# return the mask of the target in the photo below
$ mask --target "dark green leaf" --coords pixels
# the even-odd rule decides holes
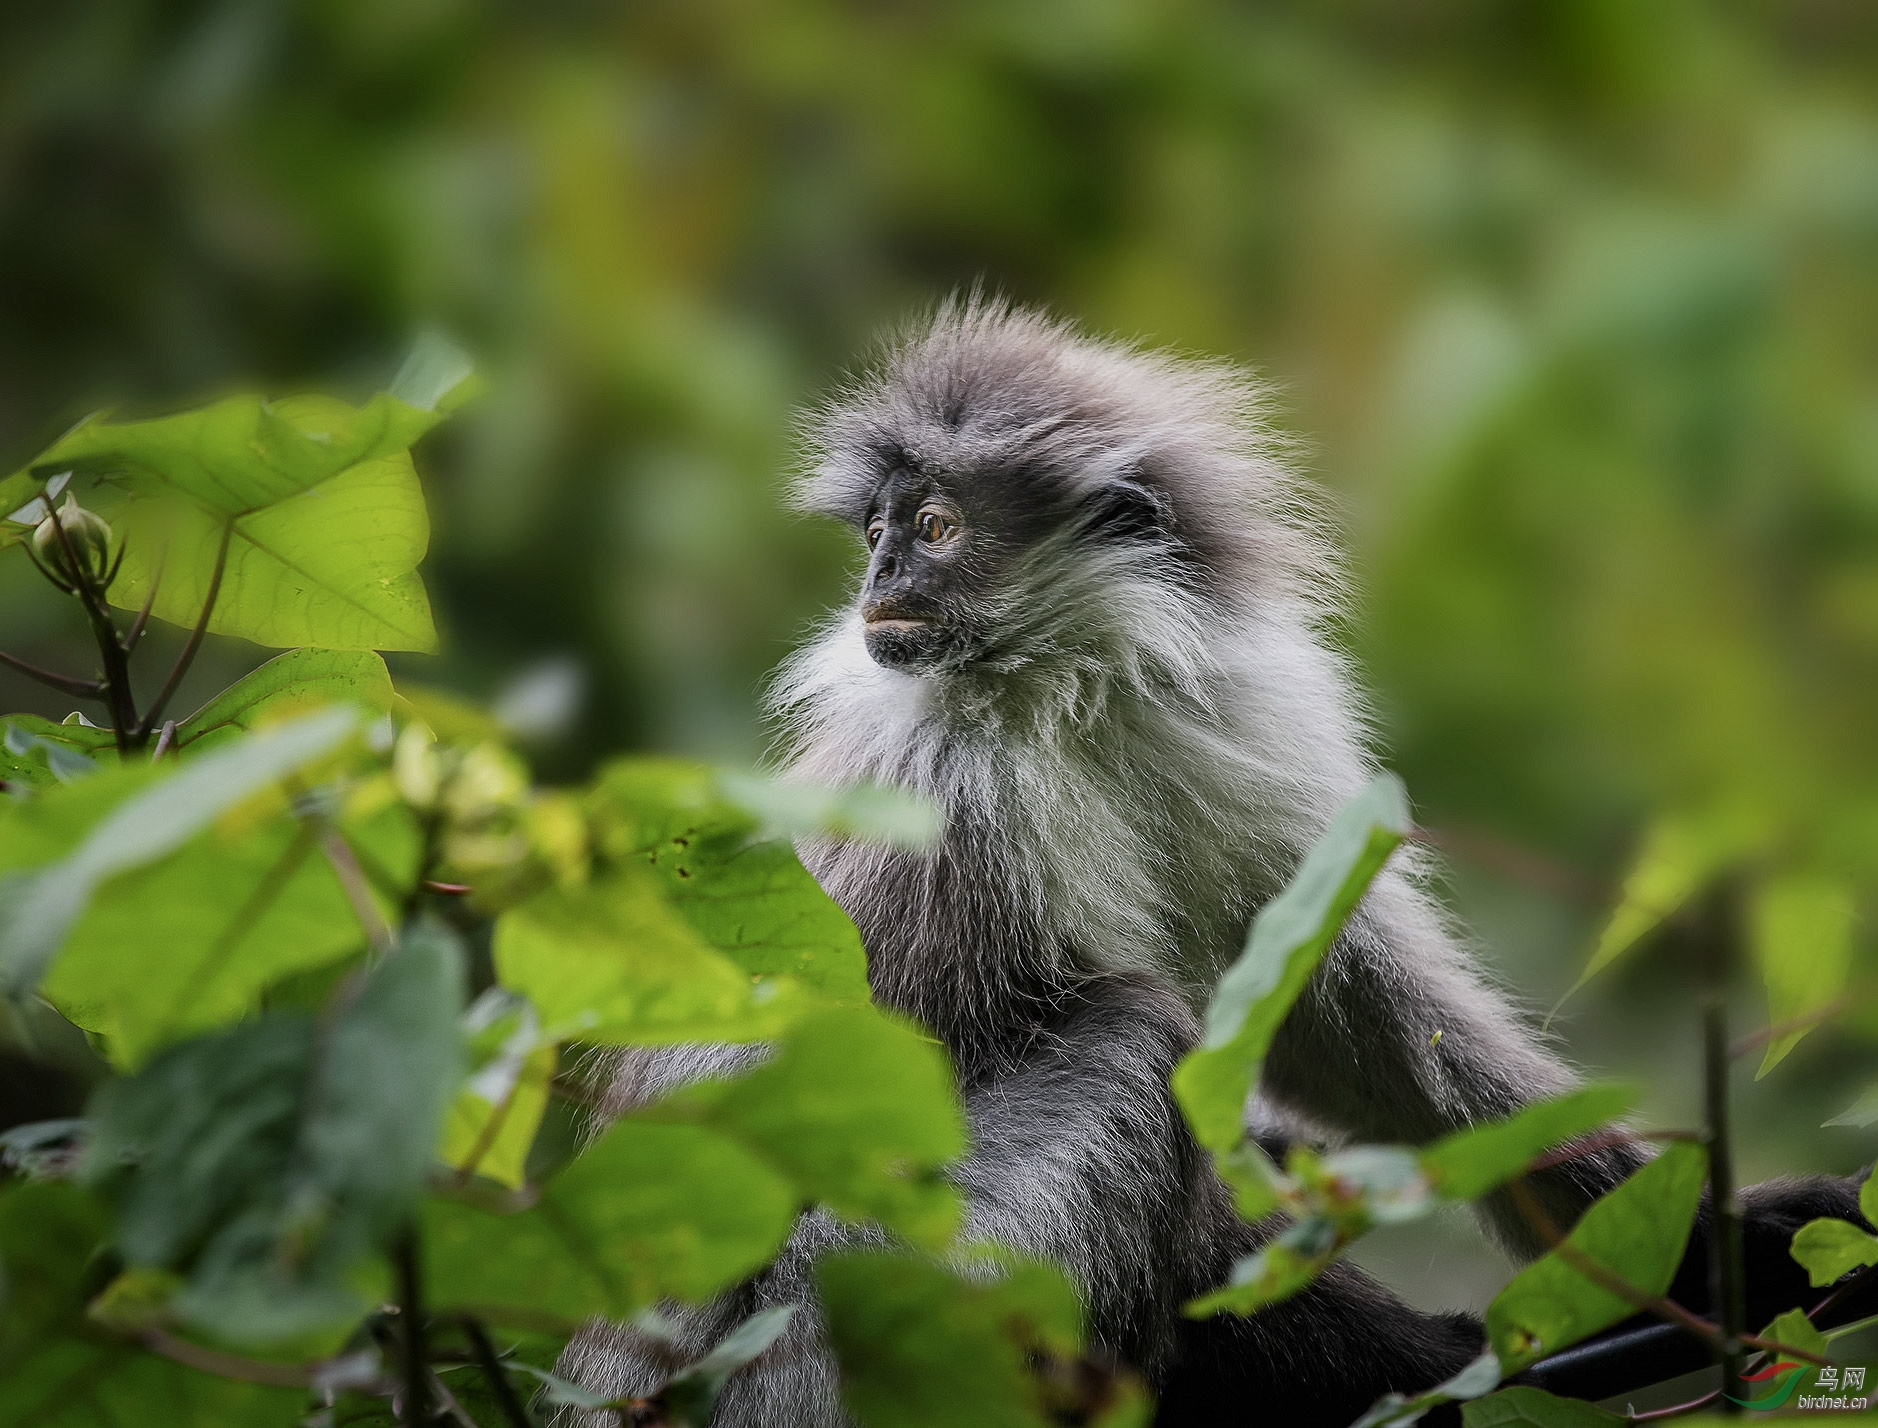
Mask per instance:
[[[17,1185],[0,1193],[0,1281],[7,1291],[0,1303],[0,1428],[235,1428],[285,1428],[298,1422],[307,1405],[304,1392],[236,1382],[183,1367],[121,1340],[85,1317],[86,1301],[95,1286],[94,1258],[109,1231],[109,1219],[91,1196],[67,1181]]]
[[[429,1297],[438,1306],[489,1312],[491,1319],[555,1316],[571,1327],[595,1313],[622,1319],[662,1297],[697,1300],[762,1266],[780,1246],[793,1224],[799,1201],[789,1183],[735,1143],[700,1127],[621,1122],[543,1187],[538,1204],[514,1214],[497,1213],[453,1200],[432,1198],[424,1210],[422,1239]]]
[[[1699,1204],[1707,1158],[1700,1145],[1674,1143],[1587,1210],[1566,1240],[1570,1250],[1645,1295],[1662,1295],[1678,1266]],[[1634,1303],[1576,1269],[1558,1248],[1521,1271],[1491,1303],[1485,1315],[1490,1344],[1510,1373],[1636,1312]]]
[[[949,1240],[959,1221],[958,1196],[940,1170],[965,1152],[965,1134],[947,1057],[932,1040],[870,1008],[832,1008],[809,1015],[788,1031],[775,1057],[744,1076],[686,1089],[656,1114],[694,1117],[743,1143],[791,1176],[805,1198],[821,1201],[843,1216],[879,1222],[917,1244],[938,1248]]]
[[[440,928],[420,927],[342,999],[323,1026],[305,1015],[276,1014],[160,1052],[139,1075],[106,1088],[97,1105],[97,1130],[89,1151],[90,1175],[113,1190],[120,1202],[119,1245],[131,1264],[184,1271],[189,1279],[174,1306],[184,1317],[226,1339],[260,1343],[284,1340],[353,1318],[363,1306],[358,1278],[363,1262],[408,1213],[419,1194],[460,1064],[459,1021],[464,973],[455,938]]]
[[[1074,1352],[1081,1318],[1074,1293],[1056,1270],[1037,1265],[1018,1265],[991,1282],[969,1282],[926,1260],[881,1254],[827,1256],[815,1266],[830,1339],[840,1362],[842,1399],[864,1428],[1044,1428],[1041,1386],[1026,1364],[1032,1351]]]
[[[1535,1388],[1516,1386],[1463,1406],[1464,1428],[1618,1428],[1629,1420],[1579,1400],[1559,1398]]]
[[[1530,1104],[1512,1117],[1455,1132],[1422,1152],[1422,1164],[1440,1194],[1450,1199],[1469,1200],[1479,1197],[1517,1175],[1526,1164],[1546,1150],[1590,1132],[1625,1114],[1636,1101],[1634,1086],[1585,1086],[1560,1096]]]

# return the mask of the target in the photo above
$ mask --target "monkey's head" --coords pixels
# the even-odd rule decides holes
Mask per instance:
[[[1041,315],[974,298],[951,306],[891,351],[875,372],[823,412],[814,434],[816,460],[797,490],[801,506],[845,520],[865,541],[867,564],[856,607],[869,656],[883,666],[927,676],[978,667],[1015,668],[1056,652],[1113,645],[1118,623],[1139,617],[1144,600],[1179,598],[1228,605],[1284,584],[1304,565],[1308,543],[1286,517],[1288,485],[1256,416],[1257,391],[1235,372],[1086,338]]]

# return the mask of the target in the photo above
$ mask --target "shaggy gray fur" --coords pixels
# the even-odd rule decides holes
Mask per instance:
[[[896,467],[930,472],[1054,515],[1046,534],[1005,551],[997,595],[975,611],[972,654],[915,674],[870,659],[858,606],[841,611],[783,670],[773,691],[794,775],[823,784],[878,779],[933,797],[948,815],[941,845],[919,853],[824,841],[802,846],[804,861],[861,930],[876,998],[927,1023],[952,1049],[964,1089],[974,1148],[959,1172],[973,1231],[1064,1265],[1086,1295],[1096,1345],[1159,1379],[1175,1364],[1181,1300],[1217,1282],[1254,1237],[1238,1223],[1167,1093],[1166,1076],[1197,1037],[1196,1007],[1241,946],[1250,918],[1375,769],[1349,672],[1322,634],[1338,594],[1333,565],[1260,415],[1261,390],[1233,371],[1092,340],[1034,314],[976,300],[947,308],[823,414],[800,503],[859,526],[876,487]],[[1467,956],[1404,853],[1381,876],[1279,1037],[1265,1072],[1266,1109],[1359,1141],[1419,1142],[1569,1087],[1575,1079]],[[806,1313],[794,1334],[719,1409],[722,1428],[840,1423],[832,1369]],[[1408,1313],[1359,1276],[1341,1270],[1310,1295],[1254,1320],[1247,1342],[1278,1373],[1304,1358],[1297,1334],[1365,1343],[1364,1314]],[[692,1321],[700,1349],[737,1313],[778,1300],[812,1304],[808,1267],[816,1248],[856,1233],[812,1215],[775,1270]],[[625,1336],[608,1330],[570,1352],[569,1367],[596,1385],[653,1387],[658,1371]],[[1553,1171],[1543,1193],[1563,1221],[1636,1162],[1624,1148]],[[712,1052],[625,1057],[616,1110],[713,1066]],[[1103,540],[1090,515],[1113,490],[1145,495],[1157,518],[1144,538]],[[1534,1232],[1502,1204],[1492,1226],[1516,1255],[1535,1249]],[[1413,1362],[1385,1367],[1399,1389],[1421,1388]]]

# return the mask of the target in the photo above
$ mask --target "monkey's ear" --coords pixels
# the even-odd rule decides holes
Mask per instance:
[[[1123,479],[1108,483],[1082,499],[1079,508],[1085,532],[1095,538],[1122,541],[1150,541],[1171,539],[1173,535],[1173,513],[1171,505],[1161,493],[1137,481]]]

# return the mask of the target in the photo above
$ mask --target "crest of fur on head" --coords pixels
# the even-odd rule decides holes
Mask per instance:
[[[1054,540],[1029,563],[1034,580],[1010,593],[1013,623],[1030,628],[1009,653],[1017,660],[1037,656],[1062,629],[1049,607],[1071,606],[1090,579],[1064,585],[1064,549],[1121,499],[1141,511],[1141,540],[1086,552],[1087,576],[1107,584],[1132,563],[1158,583],[1171,574],[1180,586],[1218,606],[1264,597],[1328,606],[1337,594],[1332,563],[1304,513],[1284,457],[1289,444],[1265,423],[1266,390],[1239,369],[1090,337],[1042,313],[975,295],[954,301],[891,347],[871,373],[837,396],[811,425],[812,464],[794,490],[798,506],[860,526],[879,482],[897,466],[936,471],[987,490],[1062,507],[1066,517]]]
[[[873,852],[807,846],[804,858],[868,933],[883,882],[926,910],[928,932],[882,932],[869,944],[877,979],[894,979],[892,943],[907,942],[906,986],[926,989],[959,954],[939,945],[948,889],[971,888],[972,915],[1005,926],[987,986],[1027,960],[1043,973],[1073,946],[1078,963],[1212,977],[1236,948],[1251,908],[1282,885],[1296,858],[1371,774],[1359,709],[1342,662],[1318,633],[1338,593],[1334,564],[1302,514],[1280,440],[1261,422],[1262,389],[1238,371],[1093,338],[1037,313],[974,297],[945,306],[825,409],[812,427],[813,459],[796,492],[800,506],[862,527],[878,488],[895,470],[920,470],[1024,512],[1039,513],[997,587],[972,659],[918,671],[882,667],[868,656],[858,600],[785,665],[772,692],[796,777],[837,786],[868,778],[911,788],[941,803],[950,829],[942,851],[886,881]]]

